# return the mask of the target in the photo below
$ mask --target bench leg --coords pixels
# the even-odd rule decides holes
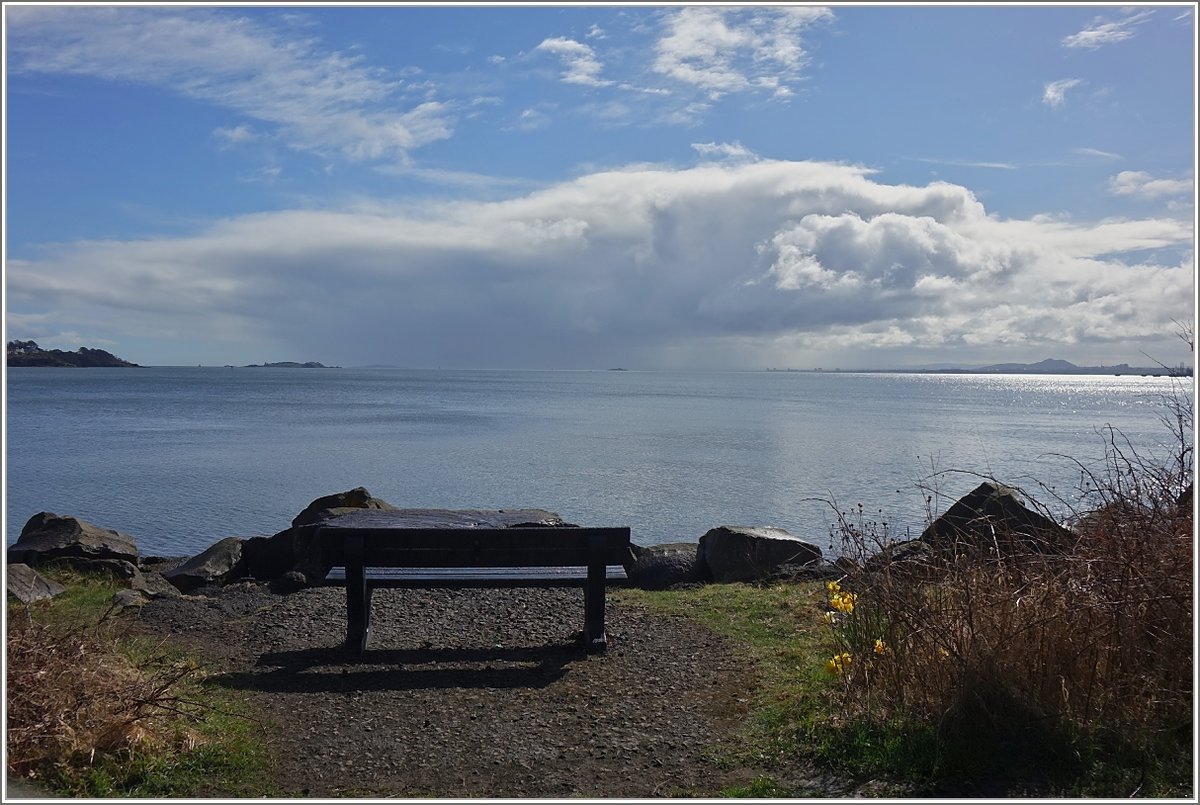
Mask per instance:
[[[372,588],[364,585],[360,591],[356,593],[348,583],[347,588],[347,635],[345,647],[349,652],[355,655],[360,655],[365,651],[370,635],[370,615]]]
[[[346,568],[347,634],[345,647],[348,652],[357,656],[364,652],[369,638],[370,624],[370,609],[372,588],[367,585],[365,579],[365,571],[360,554],[348,557]]]
[[[604,564],[589,563],[588,576],[585,588],[585,618],[584,639],[588,652],[604,652],[608,646],[604,623],[605,613],[605,590],[606,570]]]

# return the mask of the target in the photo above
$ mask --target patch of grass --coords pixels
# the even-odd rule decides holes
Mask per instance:
[[[61,797],[130,797],[267,796],[275,793],[259,725],[249,716],[247,704],[233,693],[207,683],[205,670],[195,659],[165,644],[131,634],[128,620],[110,607],[113,594],[122,586],[107,576],[52,569],[45,574],[68,586],[60,596],[30,605],[10,604],[7,625],[7,770]]]
[[[795,796],[794,792],[769,777],[758,777],[753,783],[746,786],[732,787],[722,791],[721,796],[725,798],[751,798],[756,799],[779,798],[791,798]]]

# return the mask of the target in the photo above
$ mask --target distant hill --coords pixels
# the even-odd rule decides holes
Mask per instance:
[[[80,368],[103,367],[138,367],[138,365],[119,358],[104,350],[81,347],[75,352],[42,349],[35,341],[12,341],[7,343],[6,352],[6,363],[8,367],[59,367]]]
[[[1122,375],[1127,374],[1184,376],[1192,374],[1191,368],[1182,366],[1168,369],[1163,367],[1132,367],[1126,363],[1109,366],[1078,366],[1068,361],[1059,359],[1046,359],[1033,364],[1011,363],[997,364],[964,370],[968,372],[1007,374],[1053,374],[1057,375],[1088,374]]]

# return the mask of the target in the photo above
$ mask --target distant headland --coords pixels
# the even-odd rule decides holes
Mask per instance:
[[[6,363],[8,367],[58,367],[81,368],[106,367],[138,367],[140,365],[123,360],[104,350],[81,347],[73,353],[55,349],[51,350],[42,349],[36,342],[32,341],[11,341],[6,344]]]

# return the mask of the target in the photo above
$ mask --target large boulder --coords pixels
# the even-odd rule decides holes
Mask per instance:
[[[242,577],[246,574],[243,558],[243,540],[237,537],[229,537],[219,541],[201,553],[189,559],[179,566],[162,574],[168,581],[184,593],[188,593],[202,586],[221,583]]]
[[[396,510],[396,507],[372,496],[364,487],[358,487],[347,491],[325,496],[315,499],[299,514],[292,521],[292,528],[316,524],[356,509]]]
[[[7,565],[7,592],[22,602],[27,603],[55,596],[63,592],[66,588],[62,585],[52,580],[46,579],[29,566],[22,563],[16,563]]]
[[[710,579],[707,566],[699,557],[699,545],[695,543],[668,543],[644,547],[635,544],[631,545],[633,560],[626,568],[629,584],[640,589],[655,590],[665,589],[676,584],[702,582]]]
[[[699,553],[713,580],[719,583],[759,580],[772,574],[780,565],[807,565],[819,562],[823,558],[819,546],[803,541],[780,528],[765,526],[725,526],[712,528],[700,538]]]
[[[34,566],[54,560],[63,560],[73,564],[76,560],[115,560],[138,564],[139,551],[133,537],[115,530],[99,527],[73,516],[62,516],[49,512],[40,512],[28,520],[15,543],[8,550],[8,562]]]
[[[244,541],[243,550],[246,574],[262,580],[274,580],[290,573],[298,573],[310,581],[322,579],[329,569],[322,561],[315,535],[316,527],[334,517],[365,509],[396,510],[395,506],[374,497],[362,486],[350,490],[317,498],[293,519],[292,526],[269,537],[253,537]]]
[[[925,529],[919,539],[942,552],[965,553],[1004,556],[1032,553],[1057,553],[1071,544],[1073,537],[1069,531],[1045,516],[1027,507],[1014,490],[999,483],[985,482],[957,502]]]

